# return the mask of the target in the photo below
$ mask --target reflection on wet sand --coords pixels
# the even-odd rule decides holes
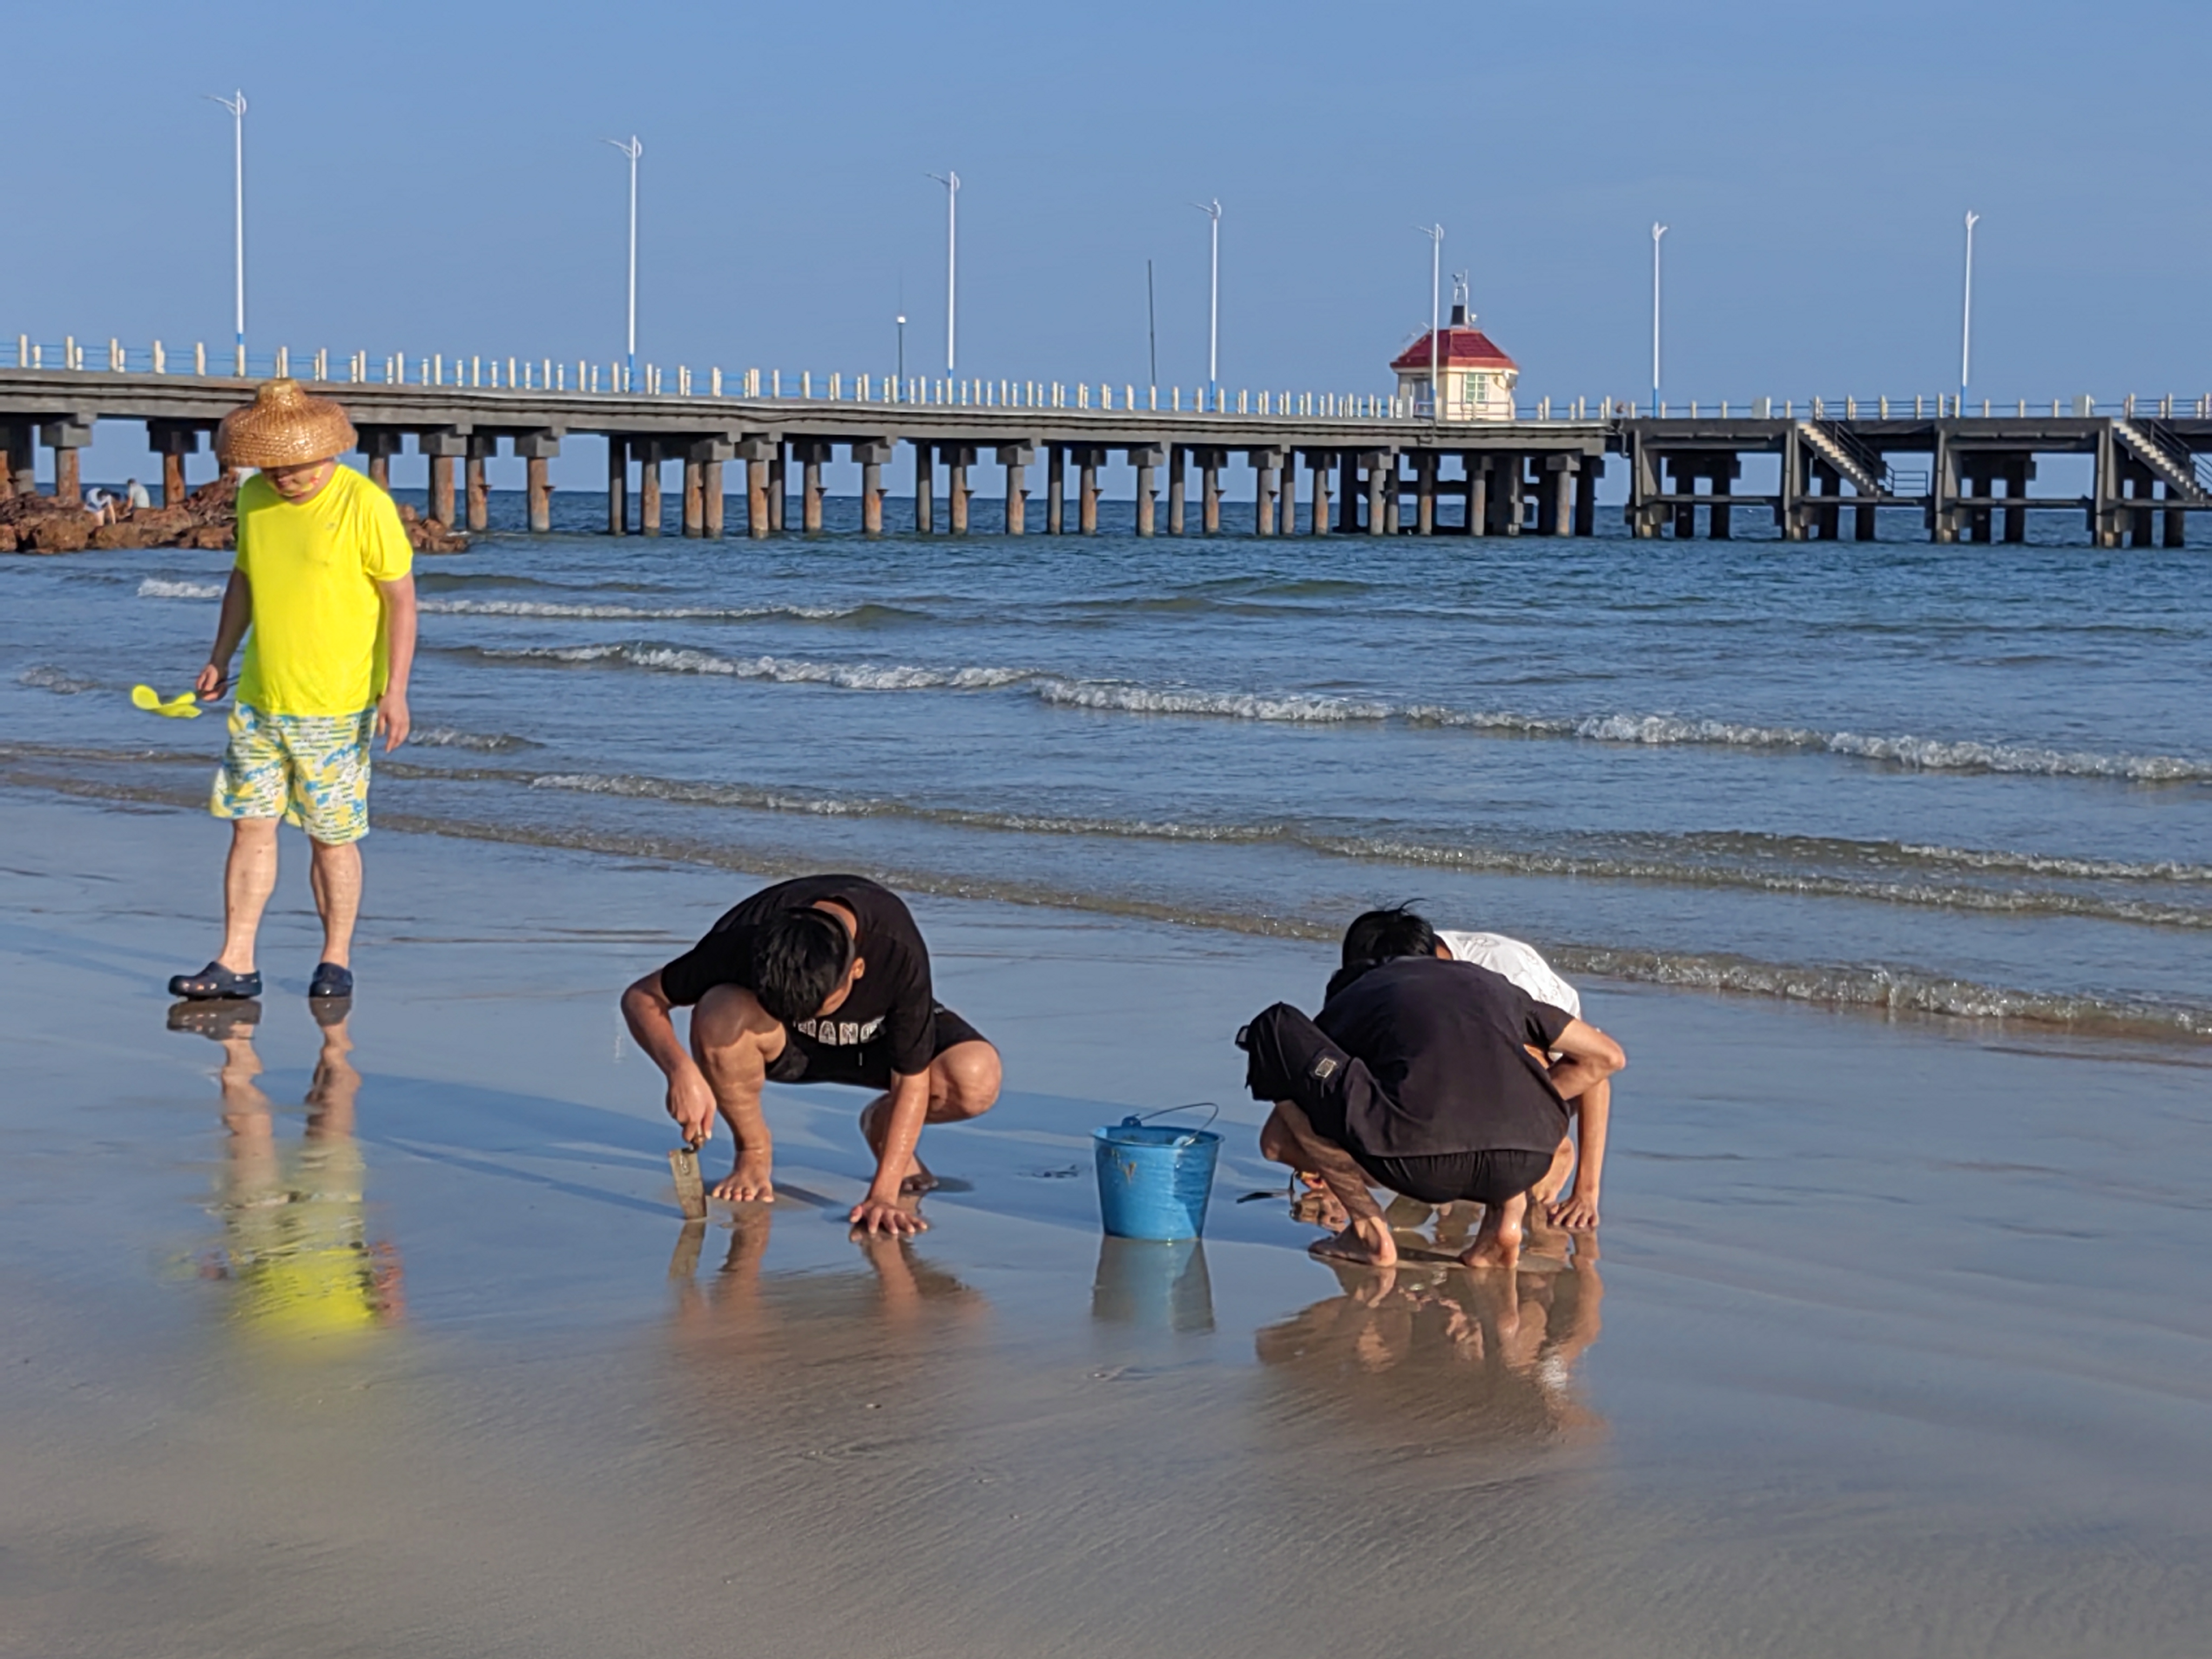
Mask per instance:
[[[895,1331],[927,1330],[972,1322],[988,1310],[979,1291],[917,1255],[917,1237],[854,1232],[850,1238],[869,1271],[770,1273],[763,1267],[777,1211],[763,1204],[736,1206],[724,1260],[703,1281],[696,1274],[708,1231],[705,1224],[688,1223],[682,1228],[670,1266],[679,1329],[719,1340],[759,1340],[788,1324],[803,1328],[810,1348],[817,1332],[851,1328],[878,1337]],[[819,1215],[803,1209],[793,1217],[793,1225],[818,1224]]]
[[[1399,1231],[1401,1262],[1395,1269],[1335,1268],[1341,1292],[1255,1334],[1256,1355],[1278,1380],[1307,1396],[1304,1408],[1341,1418],[1346,1429],[1395,1440],[1435,1431],[1498,1439],[1580,1437],[1601,1429],[1602,1422],[1578,1397],[1573,1379],[1577,1363],[1600,1334],[1602,1291],[1595,1235],[1558,1236],[1559,1256],[1526,1256],[1519,1273],[1468,1271],[1449,1259],[1463,1244],[1469,1218],[1449,1214],[1439,1220],[1433,1240]]]
[[[1103,1237],[1094,1281],[1091,1308],[1093,1318],[1100,1322],[1182,1333],[1210,1332],[1216,1326],[1211,1283],[1202,1240],[1164,1242]]]
[[[400,1264],[391,1245],[368,1242],[363,1198],[364,1162],[354,1132],[361,1076],[352,1061],[347,1011],[341,1004],[320,1007],[321,1048],[304,1101],[307,1115],[303,1137],[289,1146],[278,1139],[275,1109],[258,1081],[264,1069],[252,1040],[261,1010],[257,1002],[180,1004],[170,1012],[170,1028],[205,1036],[223,1051],[218,1078],[228,1137],[222,1188],[216,1211],[224,1224],[225,1242],[201,1260],[202,1277],[230,1281],[236,1291],[228,1305],[235,1328],[258,1339],[298,1343],[367,1330],[398,1320],[402,1311]]]

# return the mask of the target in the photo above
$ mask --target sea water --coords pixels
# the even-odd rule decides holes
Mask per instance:
[[[411,744],[379,767],[374,811],[386,823],[696,862],[732,900],[758,874],[829,867],[872,872],[911,888],[1185,922],[1195,948],[1217,928],[1331,937],[1361,907],[1411,899],[1439,924],[1528,937],[1566,970],[1965,1018],[2011,1018],[2128,1039],[2212,1036],[2212,594],[2204,549],[2093,550],[2071,526],[2027,546],[1935,545],[1902,514],[1872,544],[1583,539],[1134,538],[1127,503],[1107,503],[1097,537],[860,537],[853,502],[831,501],[829,533],[757,542],[604,538],[599,496],[561,500],[562,534],[491,533],[465,555],[418,562],[422,618]],[[135,680],[179,690],[203,663],[229,556],[171,550],[0,561],[0,781],[123,799],[203,800],[222,722],[153,720],[128,704]],[[494,522],[520,523],[520,499],[498,495]]]

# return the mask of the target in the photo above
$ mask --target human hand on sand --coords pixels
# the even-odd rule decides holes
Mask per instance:
[[[857,1233],[898,1235],[917,1234],[927,1230],[928,1224],[915,1210],[902,1205],[896,1199],[884,1200],[872,1193],[852,1210],[848,1218]]]
[[[1557,1226],[1573,1231],[1591,1231],[1600,1225],[1599,1194],[1593,1190],[1586,1194],[1577,1190],[1545,1207],[1549,1220]]]

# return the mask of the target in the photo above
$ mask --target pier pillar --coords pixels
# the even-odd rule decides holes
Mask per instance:
[[[1416,479],[1416,532],[1422,537],[1433,536],[1436,531],[1436,500],[1439,455],[1436,451],[1419,451],[1415,457]]]
[[[791,453],[801,465],[802,531],[809,536],[820,533],[823,526],[823,493],[822,477],[822,465],[832,458],[832,447],[827,441],[806,440],[793,443]]]
[[[55,500],[77,506],[82,502],[80,450],[93,442],[93,420],[60,419],[45,422],[40,430],[41,440],[54,451]]]
[[[1350,534],[1358,530],[1359,501],[1358,469],[1359,463],[1356,452],[1346,451],[1338,456],[1338,514],[1335,526],[1338,531]]]
[[[1840,509],[1836,501],[1841,492],[1841,480],[1839,471],[1826,461],[1816,459],[1813,465],[1813,493],[1820,499],[1815,507],[1815,533],[1818,539],[1831,541],[1840,538]],[[1984,508],[1978,522],[1983,539],[1987,538],[1987,515]]]
[[[1212,447],[1195,450],[1194,456],[1200,471],[1202,497],[1201,532],[1207,535],[1218,534],[1220,527],[1220,471],[1226,460],[1226,452]]]
[[[744,464],[747,532],[750,539],[763,539],[769,534],[772,520],[769,506],[769,459],[777,447],[773,440],[759,435],[741,438],[733,447],[733,454]]]
[[[658,440],[634,440],[639,454],[638,526],[641,535],[657,538],[661,532],[664,515],[660,469],[665,452]]]
[[[1248,453],[1255,476],[1255,534],[1260,538],[1273,538],[1277,531],[1281,453],[1271,450],[1255,450]]]
[[[1184,446],[1174,445],[1169,447],[1169,535],[1178,538],[1185,534],[1187,458]]]
[[[466,526],[473,533],[483,533],[489,526],[489,493],[486,461],[497,453],[498,440],[495,434],[471,434],[465,468]]]
[[[2024,503],[2028,484],[2035,475],[2035,463],[2031,456],[2022,454],[2005,457],[2004,472],[2008,505],[2004,510],[2002,536],[2007,544],[2024,544],[2027,538],[2027,508]]]
[[[5,428],[5,470],[10,495],[28,495],[35,493],[35,428],[28,422],[11,424]],[[180,461],[178,476],[181,482],[182,472]]]
[[[862,530],[866,535],[880,535],[884,529],[884,466],[894,459],[896,441],[877,438],[851,441],[848,452],[851,458],[861,469]]]
[[[167,507],[181,504],[187,493],[184,458],[199,450],[203,428],[170,422],[151,421],[148,422],[149,447],[161,457],[162,481],[161,506]],[[360,440],[366,448],[367,439]]]
[[[1164,451],[1160,446],[1138,445],[1128,447],[1127,455],[1136,473],[1135,526],[1138,537],[1148,538],[1156,534],[1155,470],[1164,458]]]
[[[1587,538],[1595,535],[1596,485],[1603,472],[1605,464],[1603,457],[1582,457],[1580,469],[1576,472],[1572,533],[1577,538]],[[1722,507],[1715,534],[1725,539],[1729,532],[1728,509]]]
[[[1389,463],[1384,498],[1384,534],[1395,538],[1401,531],[1401,504],[1407,482],[1401,471],[1397,454],[1393,451]]]
[[[1047,533],[1054,537],[1065,533],[1064,508],[1064,470],[1066,457],[1066,447],[1059,444],[1048,444],[1047,447]]]
[[[725,536],[726,501],[724,477],[725,459],[710,459],[701,463],[704,534],[708,538],[720,539]]]
[[[465,456],[469,448],[469,434],[447,428],[418,432],[416,437],[417,450],[428,459],[428,488],[427,516],[451,528],[457,523],[454,461]]]
[[[1797,542],[1806,540],[1807,530],[1802,503],[1806,492],[1805,472],[1805,448],[1794,427],[1785,427],[1782,439],[1780,488],[1776,509],[1778,527],[1784,541]]]
[[[999,445],[996,456],[1006,470],[1005,533],[1010,536],[1025,535],[1026,467],[1036,460],[1036,447],[1027,442]]]
[[[1492,472],[1491,458],[1486,454],[1468,453],[1462,461],[1467,480],[1467,501],[1463,528],[1465,533],[1473,538],[1489,534]]]
[[[1554,453],[1546,458],[1549,499],[1545,532],[1562,538],[1574,534],[1574,483],[1580,457],[1569,453]]]
[[[682,461],[682,534],[687,538],[701,538],[704,532],[704,490],[700,461],[688,450]]]
[[[774,444],[769,461],[769,521],[771,531],[780,533],[785,530],[787,517],[788,493],[787,446],[779,440]]]
[[[941,447],[947,468],[948,508],[951,533],[959,537],[967,534],[969,527],[969,488],[966,469],[975,463],[976,451],[975,447],[954,444]]]
[[[620,435],[610,434],[607,439],[607,508],[606,533],[616,538],[629,534],[628,479],[628,440]]]
[[[404,453],[404,434],[396,428],[380,427],[362,427],[357,428],[356,445],[368,461],[368,477],[389,494],[391,489],[390,464],[392,456]],[[182,483],[182,470],[179,466],[179,481]]]
[[[1497,500],[1500,513],[1500,532],[1510,538],[1516,538],[1522,533],[1525,520],[1526,457],[1514,452],[1501,458],[1504,468],[1502,489],[1498,492]]]
[[[1370,451],[1359,455],[1359,464],[1365,471],[1366,533],[1375,536],[1383,535],[1388,528],[1386,516],[1386,469],[1395,474],[1396,463],[1395,453],[1385,451]]]
[[[1331,503],[1330,490],[1331,473],[1335,463],[1335,455],[1328,452],[1308,452],[1306,458],[1310,474],[1310,534],[1326,537],[1331,530]]]
[[[934,468],[934,450],[931,443],[916,441],[913,446],[915,453],[915,527],[917,534],[928,535],[935,533],[933,497]]]
[[[515,453],[526,459],[527,525],[531,533],[544,534],[550,532],[551,488],[549,461],[558,454],[560,434],[551,430],[516,434],[513,441]]]
[[[1950,447],[1948,429],[1941,421],[1935,428],[1930,471],[1930,497],[1928,510],[1928,523],[1933,542],[1945,545],[1954,542],[1957,530],[1954,504],[1958,493],[1958,475],[1955,454]]]
[[[2168,507],[2163,514],[2163,546],[2176,549],[2185,546],[2186,512],[2178,507]],[[2168,501],[2174,499],[2172,487],[2167,485],[2166,495]]]
[[[1070,458],[1078,467],[1079,532],[1086,536],[1097,534],[1099,492],[1097,470],[1108,457],[1103,448],[1080,446],[1071,447]]]

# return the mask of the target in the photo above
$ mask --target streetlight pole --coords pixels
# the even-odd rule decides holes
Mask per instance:
[[[946,173],[927,175],[946,187],[948,211],[947,254],[948,258],[946,349],[946,365],[948,378],[953,374],[956,360],[957,298],[957,204],[961,181],[957,173],[949,169]]]
[[[1670,227],[1655,221],[1651,231],[1652,251],[1652,413],[1655,417],[1658,415],[1661,385],[1661,240]]]
[[[897,378],[901,398],[902,398],[904,377],[903,331],[908,319],[902,312],[896,315],[896,337]]]
[[[634,388],[635,361],[636,264],[638,161],[641,153],[641,143],[635,134],[626,142],[611,139],[604,140],[626,156],[629,163],[629,186],[627,358],[624,390]]]
[[[246,372],[245,320],[245,276],[243,259],[243,147],[242,118],[248,106],[241,89],[229,99],[210,94],[209,100],[216,102],[234,116],[234,311],[236,373],[242,377]]]
[[[1445,233],[1440,222],[1426,227],[1416,227],[1418,232],[1432,240],[1432,294],[1429,386],[1431,419],[1437,419],[1439,392],[1439,354],[1441,248]]]
[[[1971,357],[1971,330],[1973,258],[1973,231],[1980,216],[1970,210],[1965,214],[1965,266],[1962,325],[1960,386],[1961,400],[1960,412],[1963,416],[1963,398],[1969,382]]]
[[[1199,210],[1207,214],[1211,222],[1211,263],[1208,388],[1218,401],[1218,229],[1223,210],[1218,198],[1206,203],[1192,204]]]

